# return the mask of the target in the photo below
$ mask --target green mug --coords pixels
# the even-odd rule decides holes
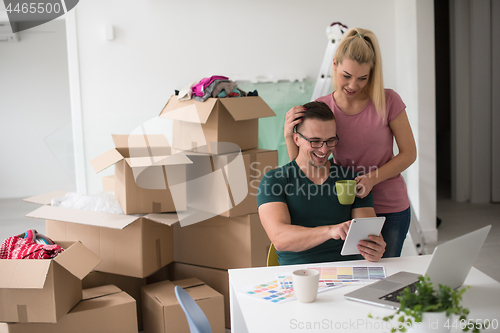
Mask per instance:
[[[336,190],[338,199],[341,205],[349,205],[353,204],[356,196],[356,184],[357,184],[355,180],[340,180],[335,183],[336,185]]]

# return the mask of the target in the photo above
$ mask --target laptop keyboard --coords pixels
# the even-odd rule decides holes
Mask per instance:
[[[403,290],[407,287],[409,287],[411,293],[414,293],[416,289],[416,284],[420,281],[417,281],[413,283],[403,287],[397,290],[383,296],[379,297],[379,299],[395,302],[399,302],[397,298],[399,296],[403,294]]]

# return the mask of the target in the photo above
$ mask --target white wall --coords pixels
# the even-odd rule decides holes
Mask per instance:
[[[416,164],[418,168],[418,177],[419,181],[418,188],[420,206],[417,212],[424,236],[428,242],[437,242],[438,233],[436,227],[436,154],[435,117],[436,109],[435,84],[434,17],[433,0],[415,0],[416,8],[416,37],[418,76],[418,91],[414,92],[418,100],[418,125],[417,129],[418,133],[417,141],[418,157]],[[410,187],[411,196],[416,194],[415,188]]]
[[[65,33],[65,21],[57,20],[21,33],[19,42],[0,42],[0,115],[1,119],[0,144],[1,161],[0,166],[0,198],[11,198],[26,197],[58,189],[75,190],[74,177],[74,166],[72,161],[71,125]]]
[[[76,6],[76,18],[80,68],[85,150],[87,160],[96,157],[112,147],[110,133],[127,133],[143,122],[157,115],[175,89],[179,89],[192,81],[216,74],[226,75],[235,80],[266,78],[271,80],[308,77],[315,79],[318,74],[327,41],[324,33],[327,26],[334,21],[340,21],[350,27],[359,26],[370,28],[379,36],[385,65],[384,70],[386,86],[396,89],[396,68],[390,65],[395,63],[396,57],[394,10],[394,1],[388,0],[374,2],[369,0],[345,1],[319,0],[306,2],[289,0],[240,2],[222,0],[206,2],[197,0],[183,3],[170,1],[149,1],[138,6],[136,1],[117,0],[104,2],[88,0]],[[100,190],[100,175],[96,175],[92,168],[87,165],[88,192],[93,193]],[[116,38],[112,41],[105,41],[104,30],[107,24],[114,25]]]
[[[436,215],[436,181],[435,130],[435,79],[434,56],[434,16],[432,0],[416,0],[412,1],[396,1],[396,28],[397,62],[396,61],[398,90],[407,106],[407,111],[417,146],[417,160],[405,173],[409,195],[415,217],[418,221],[426,240],[430,242],[437,242]]]

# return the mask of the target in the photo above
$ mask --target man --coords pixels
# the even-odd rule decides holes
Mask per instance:
[[[375,217],[371,193],[362,199],[357,197],[352,205],[340,205],[336,194],[335,181],[345,179],[355,179],[354,173],[337,165],[328,159],[339,139],[336,135],[336,122],[333,114],[327,105],[321,102],[312,102],[304,105],[305,110],[301,121],[295,126],[294,141],[299,148],[299,154],[295,160],[279,168],[269,171],[261,180],[257,196],[260,218],[263,226],[277,250],[280,265],[360,259],[359,255],[341,257],[340,252],[352,218]],[[358,246],[361,256],[370,261],[378,261],[384,253],[385,243],[381,236],[369,235],[369,241],[361,241]]]

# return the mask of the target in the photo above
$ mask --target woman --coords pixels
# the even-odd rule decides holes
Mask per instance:
[[[409,228],[411,216],[410,206],[405,183],[401,173],[416,160],[416,148],[414,139],[405,109],[405,105],[398,94],[390,89],[384,89],[383,83],[381,54],[376,36],[369,30],[354,27],[345,33],[337,48],[333,62],[332,74],[334,89],[333,93],[316,99],[327,104],[332,110],[336,118],[339,143],[333,152],[335,163],[353,170],[360,175],[356,177],[357,185],[357,196],[362,198],[372,191],[375,211],[378,216],[385,216],[386,220],[382,231],[382,235],[387,244],[384,257],[396,257],[400,256],[404,240]],[[294,143],[292,134],[296,125],[302,121],[300,117],[304,110],[304,106],[295,106],[287,112],[285,123],[285,139],[290,160],[296,159],[298,148]],[[394,157],[393,150],[393,139],[395,139],[399,152]]]

